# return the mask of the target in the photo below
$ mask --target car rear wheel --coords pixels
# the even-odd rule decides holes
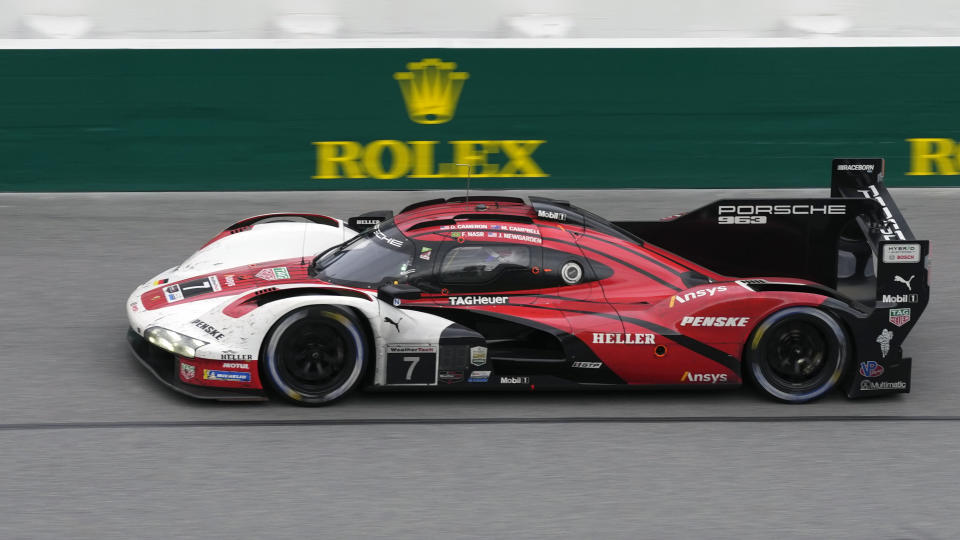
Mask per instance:
[[[328,404],[342,397],[355,387],[366,367],[367,347],[362,325],[352,311],[338,306],[321,305],[302,308],[291,312],[277,322],[265,341],[260,363],[261,375],[269,391],[299,405],[312,406]]]
[[[835,318],[821,310],[810,307],[793,307],[777,312],[766,319],[754,330],[747,344],[745,353],[746,369],[760,390],[774,399],[792,403],[803,403],[819,398],[833,388],[841,378],[849,361],[850,347],[846,334]]]

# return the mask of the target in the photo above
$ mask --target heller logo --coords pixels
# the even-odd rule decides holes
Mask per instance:
[[[411,120],[420,124],[440,124],[452,120],[465,81],[470,77],[468,73],[454,71],[458,65],[453,62],[444,62],[437,58],[427,58],[417,62],[407,63],[408,72],[396,72],[393,77],[398,81]]]
[[[312,179],[387,179],[410,178],[422,179],[463,178],[467,176],[468,168],[456,164],[468,164],[471,178],[544,178],[549,176],[534,159],[533,154],[546,140],[492,140],[463,137],[463,140],[401,140],[386,138],[366,142],[354,141],[323,141],[313,142],[316,152],[316,171]],[[456,71],[457,64],[434,58],[427,58],[406,64],[409,71],[394,73],[393,77],[399,84],[409,119],[419,124],[430,125],[447,123],[453,119],[464,84],[469,77],[469,73]]]
[[[655,344],[655,334],[633,333],[593,333],[593,344],[613,344],[640,345]]]
[[[688,382],[707,383],[714,384],[720,382],[727,382],[727,374],[705,373],[694,373],[687,371],[682,374],[681,382]]]

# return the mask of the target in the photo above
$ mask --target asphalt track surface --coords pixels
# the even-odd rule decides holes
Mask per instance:
[[[285,210],[319,212],[341,217],[379,208],[394,208],[449,192],[0,194],[0,538],[300,538],[381,537],[404,538],[957,538],[960,534],[960,369],[956,351],[960,341],[960,234],[960,189],[892,190],[915,233],[932,241],[934,259],[931,304],[905,345],[905,353],[914,356],[913,393],[851,402],[838,394],[802,407],[768,402],[751,391],[473,394],[360,394],[329,408],[305,409],[277,403],[209,403],[178,396],[153,379],[126,351],[124,301],[136,284],[179,262],[225,226],[248,215]],[[722,196],[818,196],[826,190],[762,191],[635,191],[618,192],[544,191],[615,219],[654,219],[696,207]]]

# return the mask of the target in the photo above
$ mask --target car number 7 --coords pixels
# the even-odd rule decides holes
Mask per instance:
[[[410,357],[403,357],[403,362],[410,362],[410,365],[407,370],[406,375],[406,381],[411,381],[413,373],[421,358],[417,356],[412,356]]]

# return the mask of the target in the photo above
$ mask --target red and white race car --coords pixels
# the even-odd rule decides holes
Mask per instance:
[[[569,203],[550,199],[481,196],[431,200],[409,206],[395,216],[386,210],[344,220],[312,214],[269,214],[232,224],[179,266],[163,272],[134,290],[127,303],[132,349],[145,366],[169,386],[193,397],[229,400],[281,397],[306,406],[332,402],[360,385],[375,389],[459,390],[636,387],[737,387],[748,377],[768,396],[791,403],[813,400],[840,384],[850,397],[910,391],[910,359],[902,357],[901,344],[927,304],[928,241],[916,240],[881,182],[883,161],[878,159],[834,159],[831,198],[723,200],[665,221],[613,223]]]

